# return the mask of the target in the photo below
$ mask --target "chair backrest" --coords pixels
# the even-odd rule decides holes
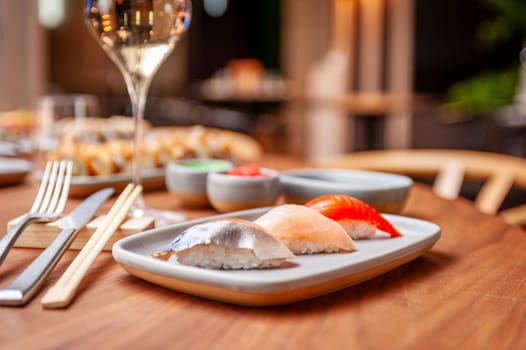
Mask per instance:
[[[502,154],[476,151],[462,150],[415,149],[411,150],[387,150],[358,152],[339,156],[319,163],[327,167],[351,168],[398,173],[416,177],[427,177],[434,178],[433,189],[439,196],[452,199],[459,195],[464,179],[470,179],[483,180],[484,184],[478,193],[474,202],[478,209],[489,214],[497,214],[508,193],[515,186],[526,191],[526,159]],[[526,203],[513,208],[504,210],[499,213],[510,223],[526,225]]]

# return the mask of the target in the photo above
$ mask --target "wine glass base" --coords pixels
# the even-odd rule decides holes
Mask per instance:
[[[155,223],[155,227],[157,228],[165,226],[172,224],[179,223],[186,220],[187,218],[186,214],[180,212],[164,210],[160,210],[153,208],[146,207],[144,200],[141,195],[137,200],[137,201],[130,211],[129,216],[135,218],[139,218],[147,216],[153,218]]]
[[[162,227],[173,224],[179,223],[184,221],[188,218],[184,213],[173,211],[158,210],[156,209],[148,208],[143,211],[145,216],[149,216],[154,218],[155,222],[155,227],[157,228]]]

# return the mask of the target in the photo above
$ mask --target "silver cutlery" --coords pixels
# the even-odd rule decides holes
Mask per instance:
[[[62,214],[68,197],[72,170],[73,165],[71,161],[49,161],[46,166],[41,182],[40,186],[31,208],[26,216],[4,235],[0,241],[0,266],[7,256],[10,250],[24,229],[33,221],[46,222],[52,221],[56,219]]]
[[[0,290],[0,305],[24,305],[32,298],[42,284],[45,278],[53,268],[69,246],[75,237],[77,232],[87,224],[95,214],[99,208],[115,191],[111,188],[106,188],[91,195],[75,208],[70,214],[59,220],[58,225],[62,230],[52,243],[7,287]]]

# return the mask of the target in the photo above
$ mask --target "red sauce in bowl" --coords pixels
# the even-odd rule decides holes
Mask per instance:
[[[227,171],[228,176],[229,175],[241,176],[252,177],[257,177],[266,176],[266,175],[262,173],[259,164],[255,163],[251,163],[251,164],[242,165],[234,167]]]

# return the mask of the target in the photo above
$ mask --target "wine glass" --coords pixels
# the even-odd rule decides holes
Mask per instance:
[[[98,42],[120,70],[124,78],[131,102],[134,121],[134,145],[132,171],[132,181],[136,184],[141,184],[141,177],[140,160],[143,129],[144,109],[150,84],[158,69],[173,50],[180,37],[187,29],[191,20],[191,0],[85,0],[85,19],[94,34]],[[144,215],[145,207],[142,197],[132,212],[132,216],[139,217]]]

